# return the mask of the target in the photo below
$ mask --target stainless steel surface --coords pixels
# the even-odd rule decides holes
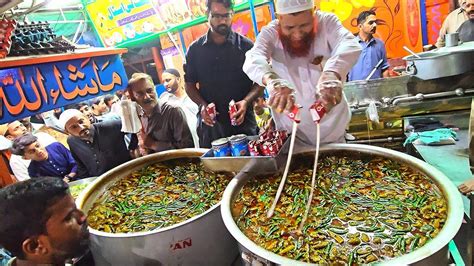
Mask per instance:
[[[447,178],[447,177],[435,168],[414,157],[399,152],[377,147],[364,145],[346,144],[331,144],[321,147],[321,156],[337,153],[341,153],[346,156],[351,155],[355,156],[363,154],[386,157],[404,164],[409,165],[415,169],[426,174],[435,182],[446,198],[448,205],[448,217],[444,226],[438,235],[424,246],[411,253],[404,255],[382,263],[382,265],[448,265],[448,242],[455,236],[461,225],[463,217],[463,210],[458,207],[462,205],[461,197],[456,188]],[[284,265],[308,265],[308,264],[283,257],[268,251],[254,243],[243,234],[237,226],[232,216],[231,208],[235,199],[242,188],[245,184],[252,176],[242,172],[237,175],[230,183],[226,189],[221,203],[222,211],[222,217],[227,228],[242,247],[243,252],[251,253],[261,265],[271,265],[275,264]]]
[[[472,93],[471,91],[474,87],[474,72],[469,72],[453,77],[445,77],[433,80],[423,80],[413,76],[404,76],[364,81],[355,81],[344,83],[344,90],[347,100],[351,107],[362,106],[369,103],[370,101],[374,101],[389,105],[396,99],[405,97],[414,96],[421,93],[425,95],[430,94],[444,92],[450,92],[459,96],[456,92],[462,89],[464,93]]]
[[[359,140],[351,141],[351,144],[368,144],[385,143],[396,142],[400,142],[404,141],[404,138],[400,137],[395,138],[391,137],[387,137],[389,138],[374,139],[366,140]]]
[[[447,47],[451,47],[458,46],[459,42],[459,33],[457,32],[452,32],[454,33],[449,33],[445,34],[445,46]]]
[[[469,121],[469,112],[468,110],[460,112],[453,112],[434,115],[424,116],[422,117],[433,117],[445,124],[455,123],[455,125],[461,129],[457,133],[458,140],[452,145],[446,145],[436,146],[415,144],[414,147],[422,159],[446,175],[455,186],[458,186],[464,182],[474,177],[469,170],[469,156],[467,150],[469,144],[467,128]],[[464,207],[463,209],[467,216],[469,214],[469,202],[467,198],[463,196],[462,198]],[[407,122],[404,124],[409,124],[412,117],[406,117]]]
[[[348,102],[351,106],[363,104],[367,104],[371,101],[378,101],[382,103],[385,98],[389,99],[403,95],[410,95],[409,86],[413,83],[413,78],[410,76],[401,76],[399,77],[395,77],[382,79],[378,79],[366,81],[356,81],[348,82],[344,84],[344,92],[346,96]]]
[[[437,99],[446,97],[459,96],[470,95],[474,95],[474,89],[465,90],[461,88],[459,88],[452,91],[440,92],[433,93],[427,94],[419,93],[414,96],[412,96],[400,97],[394,100],[393,100],[392,104],[396,106],[397,105],[402,102],[421,101],[431,99]]]
[[[352,134],[358,142],[363,141],[370,141],[374,139],[392,139],[404,137],[403,117],[438,113],[450,111],[460,111],[470,109],[471,100],[474,94],[474,42],[467,42],[455,47],[447,47],[434,51],[417,54],[423,58],[418,59],[413,56],[405,57],[409,60],[408,65],[413,64],[413,70],[419,74],[365,81],[357,81],[349,82],[344,85],[344,91],[352,112],[352,118],[349,126],[348,133]],[[366,111],[370,102],[375,102],[379,116],[379,124],[368,121]],[[433,79],[423,79],[422,75],[434,75],[438,77]],[[428,69],[420,72],[420,66]],[[432,71],[440,71],[437,73],[429,73]]]
[[[172,226],[147,232],[114,234],[98,231],[90,228],[91,236],[91,249],[96,265],[120,265],[128,266],[135,265],[230,265],[238,253],[236,242],[226,229],[221,218],[220,210],[220,204],[217,204],[202,214],[180,223]],[[94,181],[92,185],[87,188],[76,201],[79,208],[88,213],[96,199],[116,181],[128,175],[132,172],[151,164],[166,160],[184,158],[198,158],[207,150],[201,149],[184,149],[158,153],[130,161],[107,172]]]
[[[474,51],[466,51],[462,52],[429,52],[419,53],[420,58],[413,56],[413,55],[402,58],[407,61],[407,72],[411,73],[419,78],[426,80],[434,79],[442,77],[452,76],[462,74],[474,70],[474,65],[473,60]]]
[[[212,149],[208,150],[201,156],[201,160],[205,168],[212,171],[217,171],[238,172],[242,171],[246,172],[254,170],[257,165],[259,172],[272,173],[279,170],[284,163],[288,154],[290,138],[290,135],[283,145],[279,152],[275,157],[269,156],[250,156],[228,157],[213,157],[213,153]],[[253,136],[249,139],[254,139],[257,137]]]
[[[354,136],[357,141],[373,139],[394,138],[404,137],[403,124],[403,117],[452,111],[468,110],[473,96],[474,72],[471,72],[460,75],[430,80],[422,80],[416,77],[410,76],[364,81],[349,82],[345,84],[344,89],[347,99],[351,107],[352,115],[348,132]],[[372,101],[376,102],[380,123],[376,124],[367,120],[366,110],[368,105]]]

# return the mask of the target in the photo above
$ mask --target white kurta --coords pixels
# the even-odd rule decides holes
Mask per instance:
[[[361,49],[354,36],[346,29],[342,25],[335,15],[318,11],[314,14],[318,22],[318,29],[308,56],[293,58],[284,50],[278,34],[278,20],[273,21],[262,29],[253,48],[246,53],[246,60],[243,67],[244,72],[255,82],[263,86],[262,79],[265,74],[273,72],[282,78],[287,80],[295,86],[295,93],[296,103],[302,105],[301,120],[297,136],[303,142],[312,145],[316,143],[316,127],[311,118],[309,107],[315,102],[316,88],[322,71],[330,71],[337,72],[344,80],[347,74],[358,59]],[[350,120],[350,109],[344,96],[342,102],[334,107],[320,122],[321,130],[321,143],[343,142],[345,129]],[[284,113],[272,112],[277,129],[291,131],[293,121]],[[313,65],[314,59],[322,56],[323,60],[320,65]]]

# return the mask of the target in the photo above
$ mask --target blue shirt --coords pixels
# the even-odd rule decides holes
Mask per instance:
[[[385,70],[390,67],[387,61],[386,50],[383,41],[377,38],[373,38],[367,43],[361,39],[357,35],[356,39],[359,43],[363,49],[356,64],[354,66],[350,72],[348,76],[348,81],[361,80],[365,80],[369,75],[380,60],[383,59],[382,65],[376,70],[374,74],[370,79],[375,79],[382,78],[382,70]]]
[[[38,177],[46,176],[55,177],[60,177],[62,178],[72,172],[77,173],[77,165],[69,150],[60,143],[58,142],[54,142],[44,148],[48,153],[48,158],[44,161],[34,161],[32,160],[28,168],[28,172],[31,178]]]

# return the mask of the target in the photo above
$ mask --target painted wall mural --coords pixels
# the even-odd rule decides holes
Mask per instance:
[[[450,5],[449,0],[426,0],[425,3],[426,7],[427,19],[427,27],[428,43],[433,44],[436,42],[443,22],[450,11]]]
[[[388,58],[399,58],[407,55],[407,52],[401,48],[405,45],[415,51],[422,51],[422,37],[420,16],[420,3],[416,0],[327,0],[323,0],[318,3],[318,7],[323,11],[335,13],[342,22],[345,27],[355,34],[358,30],[356,20],[359,13],[365,10],[374,10],[377,15],[379,25],[377,29],[376,37],[384,41],[386,45]]]

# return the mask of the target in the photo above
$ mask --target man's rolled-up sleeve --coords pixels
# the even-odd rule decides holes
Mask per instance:
[[[264,86],[262,82],[264,75],[270,72],[273,72],[272,68],[270,64],[270,60],[274,47],[274,43],[278,38],[278,34],[274,26],[269,25],[262,28],[262,30],[258,36],[254,45],[246,54],[246,58],[243,66],[243,70],[247,75],[250,79],[261,86]]]

